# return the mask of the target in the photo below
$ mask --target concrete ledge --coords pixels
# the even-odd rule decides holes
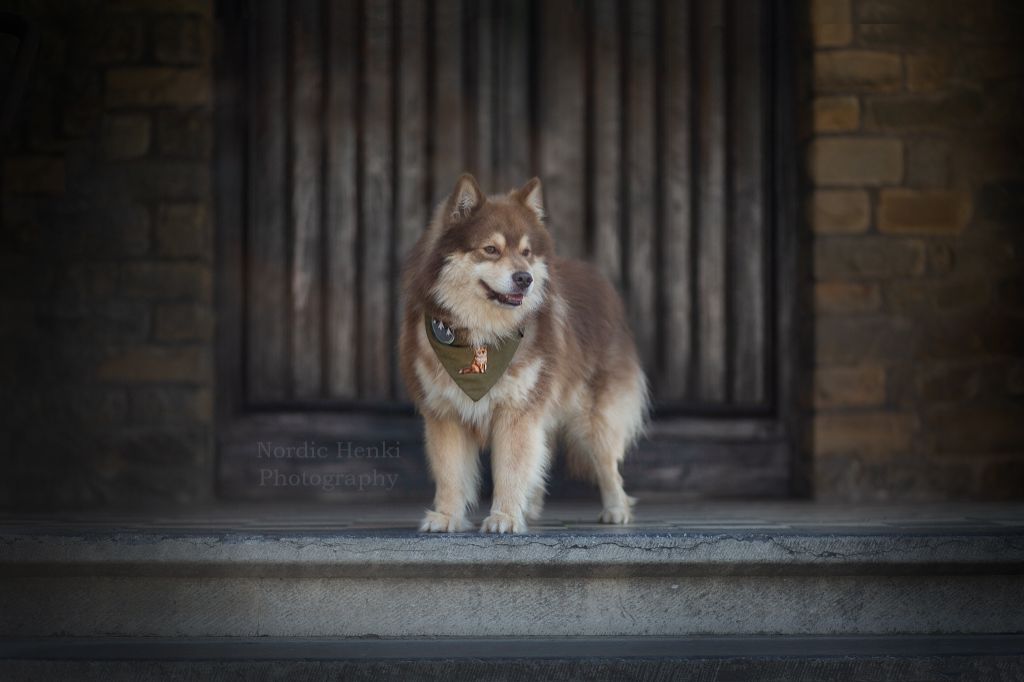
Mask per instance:
[[[931,521],[892,511],[828,513],[813,507],[736,505],[715,516],[677,507],[638,527],[608,529],[569,520],[525,536],[429,535],[402,529],[408,519],[353,523],[333,531],[330,516],[293,516],[271,523],[222,518],[57,523],[22,519],[0,525],[0,637],[94,636],[207,637],[587,637],[733,635],[994,634],[1024,633],[1024,527],[1020,507],[972,511]],[[414,520],[420,509],[398,511]]]
[[[894,682],[920,682],[924,680],[942,680],[946,682],[1015,682],[1022,678],[1021,656],[964,657],[796,658],[637,660],[531,660],[509,661],[492,660],[432,661],[163,661],[147,662],[125,661],[0,661],[0,674],[20,682],[49,682],[72,679],[83,682],[193,682],[200,680],[282,680],[366,682],[397,680],[404,682],[450,682],[458,680],[488,680],[507,682],[576,682],[581,679],[593,682],[629,682],[640,679],[650,682],[686,680],[772,682],[810,681],[849,682],[879,681]]]
[[[1024,633],[1024,581],[1018,576],[762,576],[594,578],[437,578],[427,574],[419,578],[253,578],[109,577],[7,578],[0,582],[0,636],[303,637],[492,637],[805,634]]]
[[[98,680],[191,680],[199,679],[414,680],[493,679],[498,680],[679,680],[859,680],[1015,680],[1024,675],[1024,644],[1019,637],[755,638],[729,637],[672,639],[452,640],[331,641],[313,640],[188,640],[168,642],[108,640],[24,642],[0,642],[0,678],[47,682],[57,679]]]
[[[412,531],[421,509],[398,509],[388,523],[337,524],[337,529],[326,528],[333,511],[266,524],[241,524],[228,518],[199,524],[194,517],[161,523],[135,518],[101,518],[74,524],[0,520],[0,576],[61,576],[312,577],[399,578],[424,576],[460,578],[545,576],[614,577],[837,575],[866,574],[889,575],[1024,574],[1024,508],[1005,508],[988,523],[983,508],[969,517],[928,523],[912,519],[891,519],[893,510],[855,510],[843,515],[792,505],[749,505],[764,518],[734,520],[714,511],[695,514],[684,507],[660,507],[655,521],[621,529],[577,522],[553,524],[527,535],[425,534]],[[579,512],[562,510],[563,518]],[[1020,524],[1006,522],[1018,515]]]
[[[0,659],[11,660],[348,660],[491,659],[569,659],[690,658],[881,656],[919,657],[930,656],[1024,656],[1024,635],[908,635],[900,636],[759,636],[549,638],[516,638],[349,639],[297,638],[186,638],[173,639],[131,638],[33,638],[0,640]]]
[[[428,572],[436,577],[559,576],[569,569],[579,577],[660,576],[912,574],[1024,573],[1024,536],[1014,533],[996,535],[920,534],[835,534],[817,535],[736,531],[729,533],[570,533],[497,537],[476,535],[352,534],[315,535],[267,533],[202,533],[173,536],[149,533],[94,534],[75,536],[3,536],[4,555],[0,560],[0,575],[43,576],[75,575],[305,577],[416,577]]]

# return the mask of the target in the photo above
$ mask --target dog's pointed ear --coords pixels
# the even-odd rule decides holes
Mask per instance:
[[[539,178],[535,177],[528,181],[525,185],[512,193],[521,202],[535,213],[539,219],[543,221],[545,217],[541,182]]]
[[[473,176],[468,173],[464,173],[460,177],[447,201],[445,214],[449,222],[461,222],[472,215],[483,206],[486,201],[486,197]]]

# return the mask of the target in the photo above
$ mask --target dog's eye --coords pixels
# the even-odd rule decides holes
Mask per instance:
[[[531,250],[527,248],[522,251],[522,256],[525,257],[529,257],[531,254]]]
[[[482,248],[484,252],[489,255],[497,255],[499,252],[498,248],[492,245],[488,245]]]

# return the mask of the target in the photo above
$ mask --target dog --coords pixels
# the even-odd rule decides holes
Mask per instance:
[[[404,306],[399,344],[401,371],[408,392],[424,419],[427,460],[436,488],[434,502],[419,526],[423,532],[463,532],[472,527],[466,516],[479,499],[481,448],[490,447],[494,487],[491,508],[479,531],[491,533],[522,533],[541,516],[548,470],[555,442],[564,443],[569,473],[596,482],[602,501],[601,523],[622,524],[631,522],[635,500],[625,493],[619,463],[644,430],[648,408],[647,384],[619,295],[609,281],[587,263],[558,257],[545,221],[541,182],[536,178],[504,195],[485,196],[474,177],[465,173],[438,208],[407,259],[403,274]],[[448,355],[462,353],[457,364]],[[473,372],[463,378],[461,368]]]

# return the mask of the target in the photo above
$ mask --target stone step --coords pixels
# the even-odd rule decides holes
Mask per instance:
[[[289,679],[402,680],[616,680],[777,680],[781,682],[867,680],[1018,680],[1024,672],[1024,635],[894,636],[749,636],[745,637],[625,638],[348,640],[249,638],[225,639],[75,638],[22,639],[0,642],[0,679],[49,682],[55,679],[103,680]]]
[[[828,636],[939,634],[980,635],[1024,633],[1024,506],[831,508],[796,504],[648,506],[636,526],[609,529],[588,522],[596,509],[555,506],[529,535],[427,535],[411,531],[422,509],[395,507],[371,514],[363,510],[200,510],[169,518],[100,516],[0,518],[0,638],[48,637],[497,638],[559,637]]]

